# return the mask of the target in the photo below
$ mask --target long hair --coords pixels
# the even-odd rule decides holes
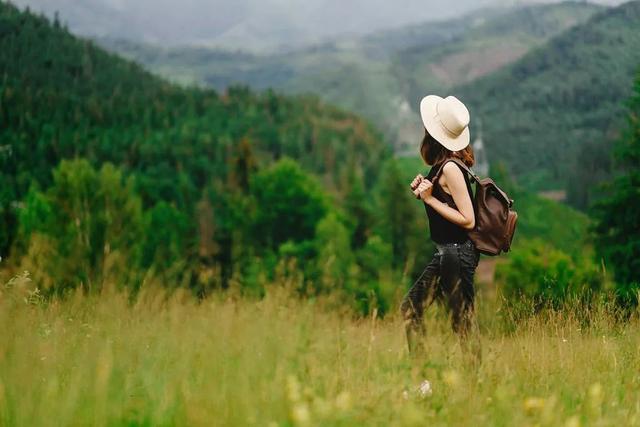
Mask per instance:
[[[425,133],[420,148],[420,153],[423,160],[426,164],[431,166],[452,157],[460,158],[468,167],[472,167],[474,165],[475,161],[473,150],[471,144],[467,145],[464,149],[454,152],[447,149],[434,138],[425,128]]]

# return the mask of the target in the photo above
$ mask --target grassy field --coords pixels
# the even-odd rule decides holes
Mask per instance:
[[[617,325],[605,309],[587,313],[542,313],[515,324],[509,321],[509,314],[492,302],[479,299],[479,319],[484,360],[477,370],[466,364],[456,338],[450,333],[444,312],[434,306],[427,314],[429,355],[413,359],[406,352],[400,317],[396,316],[356,318],[337,308],[339,300],[299,300],[288,296],[284,286],[273,286],[262,301],[246,300],[229,291],[199,303],[179,292],[168,299],[150,288],[131,304],[124,294],[109,290],[94,298],[78,295],[45,304],[22,290],[19,283],[0,296],[0,426],[77,425],[282,425],[453,425],[457,426],[542,425],[640,425],[640,334],[637,320]],[[414,390],[426,378],[432,383],[433,395],[421,398]]]

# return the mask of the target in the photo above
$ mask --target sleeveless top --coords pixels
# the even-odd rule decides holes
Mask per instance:
[[[446,219],[430,206],[423,202],[428,216],[431,238],[434,242],[439,244],[454,243],[464,243],[468,238],[468,231],[462,227],[453,223]],[[451,207],[457,210],[457,207],[452,196],[444,191],[440,185],[439,180],[433,186],[432,195],[437,199]],[[473,202],[473,194],[470,179],[467,172],[459,165],[454,163],[463,173],[467,189]],[[433,165],[426,177],[430,181],[436,174],[443,162]]]

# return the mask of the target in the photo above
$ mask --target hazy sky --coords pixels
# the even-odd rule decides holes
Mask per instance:
[[[67,23],[72,31],[83,35],[121,37],[171,45],[195,43],[253,50],[275,47],[281,45],[300,45],[347,33],[361,33],[413,23],[459,16],[474,9],[493,5],[526,3],[521,0],[168,0],[12,0],[15,4],[43,11],[50,15],[58,10],[62,21]],[[619,0],[602,0],[597,3],[620,4]]]

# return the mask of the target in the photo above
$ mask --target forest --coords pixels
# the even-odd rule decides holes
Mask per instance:
[[[482,123],[488,149],[495,152],[501,142],[500,157],[523,185],[532,190],[564,189],[567,193],[567,201],[572,206],[585,211],[601,196],[596,184],[611,179],[616,169],[610,162],[613,153],[611,143],[621,132],[627,121],[623,102],[633,94],[633,84],[640,62],[640,34],[637,30],[640,17],[640,1],[631,1],[614,8],[609,8],[594,15],[583,24],[573,27],[553,38],[545,45],[528,53],[519,61],[457,89],[475,109],[479,117],[500,117],[500,120],[486,120]]]
[[[519,184],[532,191],[564,191],[569,205],[585,212],[600,194],[594,184],[612,178],[610,142],[625,122],[622,103],[631,93],[633,80],[640,58],[638,25],[640,2],[630,1],[613,8],[585,2],[565,1],[553,3],[521,5],[517,7],[479,9],[468,15],[448,20],[412,25],[359,37],[347,37],[278,55],[260,55],[203,48],[175,49],[111,39],[98,41],[109,49],[140,62],[150,69],[176,82],[192,82],[222,90],[239,81],[259,91],[271,87],[286,93],[316,93],[325,101],[358,113],[375,124],[398,151],[411,152],[420,134],[415,125],[419,100],[427,93],[456,93],[474,111],[472,129],[483,134],[488,156],[492,162],[502,161]]]
[[[104,52],[88,41],[76,39],[58,24],[3,3],[0,25],[2,52],[0,70],[2,75],[0,116],[2,121],[2,235],[0,247],[4,258],[42,263],[34,274],[43,274],[45,289],[58,290],[77,286],[96,287],[110,274],[102,267],[120,263],[120,268],[180,272],[166,280],[187,284],[202,291],[218,286],[226,287],[233,274],[256,256],[268,258],[287,240],[296,243],[295,251],[314,252],[313,246],[302,244],[314,236],[316,225],[325,217],[327,226],[359,228],[355,244],[364,247],[372,224],[354,224],[354,219],[338,212],[338,208],[365,178],[375,184],[380,166],[391,154],[374,129],[364,121],[309,97],[286,98],[269,91],[257,95],[240,86],[220,95],[213,91],[177,88],[153,76],[136,65]],[[276,204],[281,203],[280,209],[300,209],[283,220]],[[273,209],[256,209],[258,203],[273,205]]]
[[[0,100],[2,181],[0,243],[4,281],[27,270],[35,287],[45,295],[61,295],[74,288],[97,292],[106,284],[137,290],[143,283],[156,282],[170,288],[183,286],[202,298],[219,289],[238,287],[250,295],[263,296],[266,282],[281,274],[299,277],[298,293],[309,296],[335,293],[358,313],[387,312],[421,270],[432,247],[421,205],[409,196],[407,182],[426,167],[417,157],[397,160],[380,132],[369,122],[310,96],[282,96],[270,90],[258,93],[240,85],[220,93],[208,89],[179,87],[152,75],[135,64],[106,52],[90,41],[77,38],[59,23],[3,3],[0,15]],[[561,300],[567,294],[618,288],[603,266],[603,256],[615,266],[617,255],[593,243],[598,236],[607,241],[607,219],[600,223],[564,205],[537,196],[516,183],[505,163],[493,162],[490,175],[515,198],[521,217],[513,254],[496,268],[505,293],[516,292],[547,299],[549,292]],[[626,288],[632,287],[635,273],[622,273]]]

